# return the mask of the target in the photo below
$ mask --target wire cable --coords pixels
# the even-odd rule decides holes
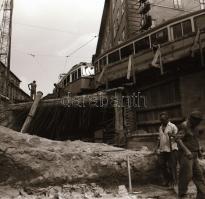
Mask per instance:
[[[64,33],[69,34],[75,34],[77,33],[71,32],[69,32],[64,30],[53,28],[46,27],[42,26],[33,25],[25,24],[17,22],[16,22],[13,24],[23,26],[31,28],[39,29],[48,31],[52,31]]]
[[[81,49],[86,46],[90,43],[99,36],[94,36],[94,38],[93,38],[78,48],[66,56],[66,57],[70,57],[71,56],[77,52]]]

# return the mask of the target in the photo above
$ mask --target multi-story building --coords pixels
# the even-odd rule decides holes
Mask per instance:
[[[104,10],[103,13],[100,30],[96,53],[96,57],[110,49],[127,40],[133,37],[142,30],[142,24],[145,23],[143,11],[145,11],[151,21],[149,25],[153,27],[171,18],[185,14],[194,11],[205,8],[205,0],[105,0]],[[141,13],[142,6],[149,4]]]
[[[125,132],[128,132],[127,137],[131,140],[142,140],[147,136],[152,136],[152,133],[157,133],[160,123],[159,116],[162,111],[168,111],[171,120],[178,125],[194,110],[199,110],[205,113],[204,99],[205,99],[204,81],[205,67],[205,14],[204,3],[201,1],[186,1],[189,5],[184,5],[185,1],[168,1],[174,3],[172,8],[170,3],[165,6],[160,5],[166,1],[157,0],[159,2],[155,7],[153,1],[150,11],[146,14],[156,21],[157,26],[138,33],[134,37],[128,38],[121,44],[116,44],[110,49],[106,49],[103,53],[103,40],[105,36],[102,26],[96,56],[94,59],[96,89],[102,89],[113,90],[117,88],[123,88],[124,90],[121,95],[128,95],[128,99],[135,97],[138,90],[142,96],[137,98],[143,100],[136,105],[128,103],[121,110],[121,116],[124,122],[120,128],[120,132],[124,128]],[[204,121],[200,127],[202,131],[205,126]],[[139,14],[143,10],[140,5]],[[138,145],[133,141],[133,147]],[[105,15],[104,21],[108,20]],[[172,10],[169,14],[168,10]]]
[[[21,102],[29,101],[30,100],[30,96],[23,91],[20,87],[21,80],[12,72],[10,72],[10,78],[8,92],[8,97],[9,98],[5,97],[5,82],[6,80],[5,75],[6,69],[5,65],[1,62],[0,63],[0,104],[1,104],[5,101],[9,101],[14,103]]]

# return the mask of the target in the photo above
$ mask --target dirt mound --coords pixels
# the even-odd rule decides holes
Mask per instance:
[[[125,150],[104,144],[96,144],[77,141],[72,142],[70,141],[62,142],[49,140],[25,134],[19,133],[4,127],[0,127],[0,135],[1,139],[0,150],[0,183],[7,184],[15,184],[44,186],[78,182],[87,182],[118,183],[127,182],[127,158],[129,155],[133,182],[141,183],[156,180],[158,176],[156,169],[156,156],[149,151],[145,150],[137,152],[128,150]]]

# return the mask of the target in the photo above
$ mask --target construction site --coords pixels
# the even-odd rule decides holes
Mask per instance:
[[[196,179],[194,167],[187,186],[186,195],[180,196],[182,177],[181,172],[183,164],[181,162],[182,154],[191,153],[190,161],[195,161],[192,165],[199,165],[202,178],[205,174],[205,119],[205,49],[205,1],[182,0],[174,1],[165,0],[161,1],[157,0],[105,0],[99,32],[97,44],[95,54],[91,56],[91,63],[80,60],[65,73],[61,74],[58,82],[54,84],[53,92],[44,95],[42,90],[36,90],[36,82],[34,81],[28,85],[31,95],[29,96],[20,86],[21,81],[12,71],[11,62],[13,13],[16,1],[10,0],[3,0],[1,8],[2,16],[0,46],[0,193],[1,199],[76,199],[106,198],[111,199],[151,199],[158,198],[162,199],[189,198],[205,199],[203,194],[203,188],[205,181]],[[168,168],[175,183],[164,186],[164,182],[168,181],[162,172]],[[160,164],[160,154],[170,155],[172,163],[166,162],[163,168]],[[176,168],[169,168],[169,164],[173,165],[174,153],[178,151]],[[81,46],[65,57],[67,61],[75,53],[86,45]],[[162,151],[162,144],[168,144],[168,150]],[[191,124],[192,118],[197,123],[194,129]],[[163,142],[163,134],[166,134],[167,143]],[[194,138],[191,144],[186,140]],[[174,126],[170,131],[169,125]],[[177,144],[176,151],[173,144]],[[30,54],[34,59],[36,55]],[[184,123],[189,124],[184,128]],[[191,137],[179,137],[182,135]],[[199,187],[197,180],[201,183]]]

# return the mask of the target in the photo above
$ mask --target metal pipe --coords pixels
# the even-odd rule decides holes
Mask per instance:
[[[129,188],[129,193],[132,193],[132,183],[131,174],[130,163],[129,156],[127,156],[127,162],[128,174]]]

